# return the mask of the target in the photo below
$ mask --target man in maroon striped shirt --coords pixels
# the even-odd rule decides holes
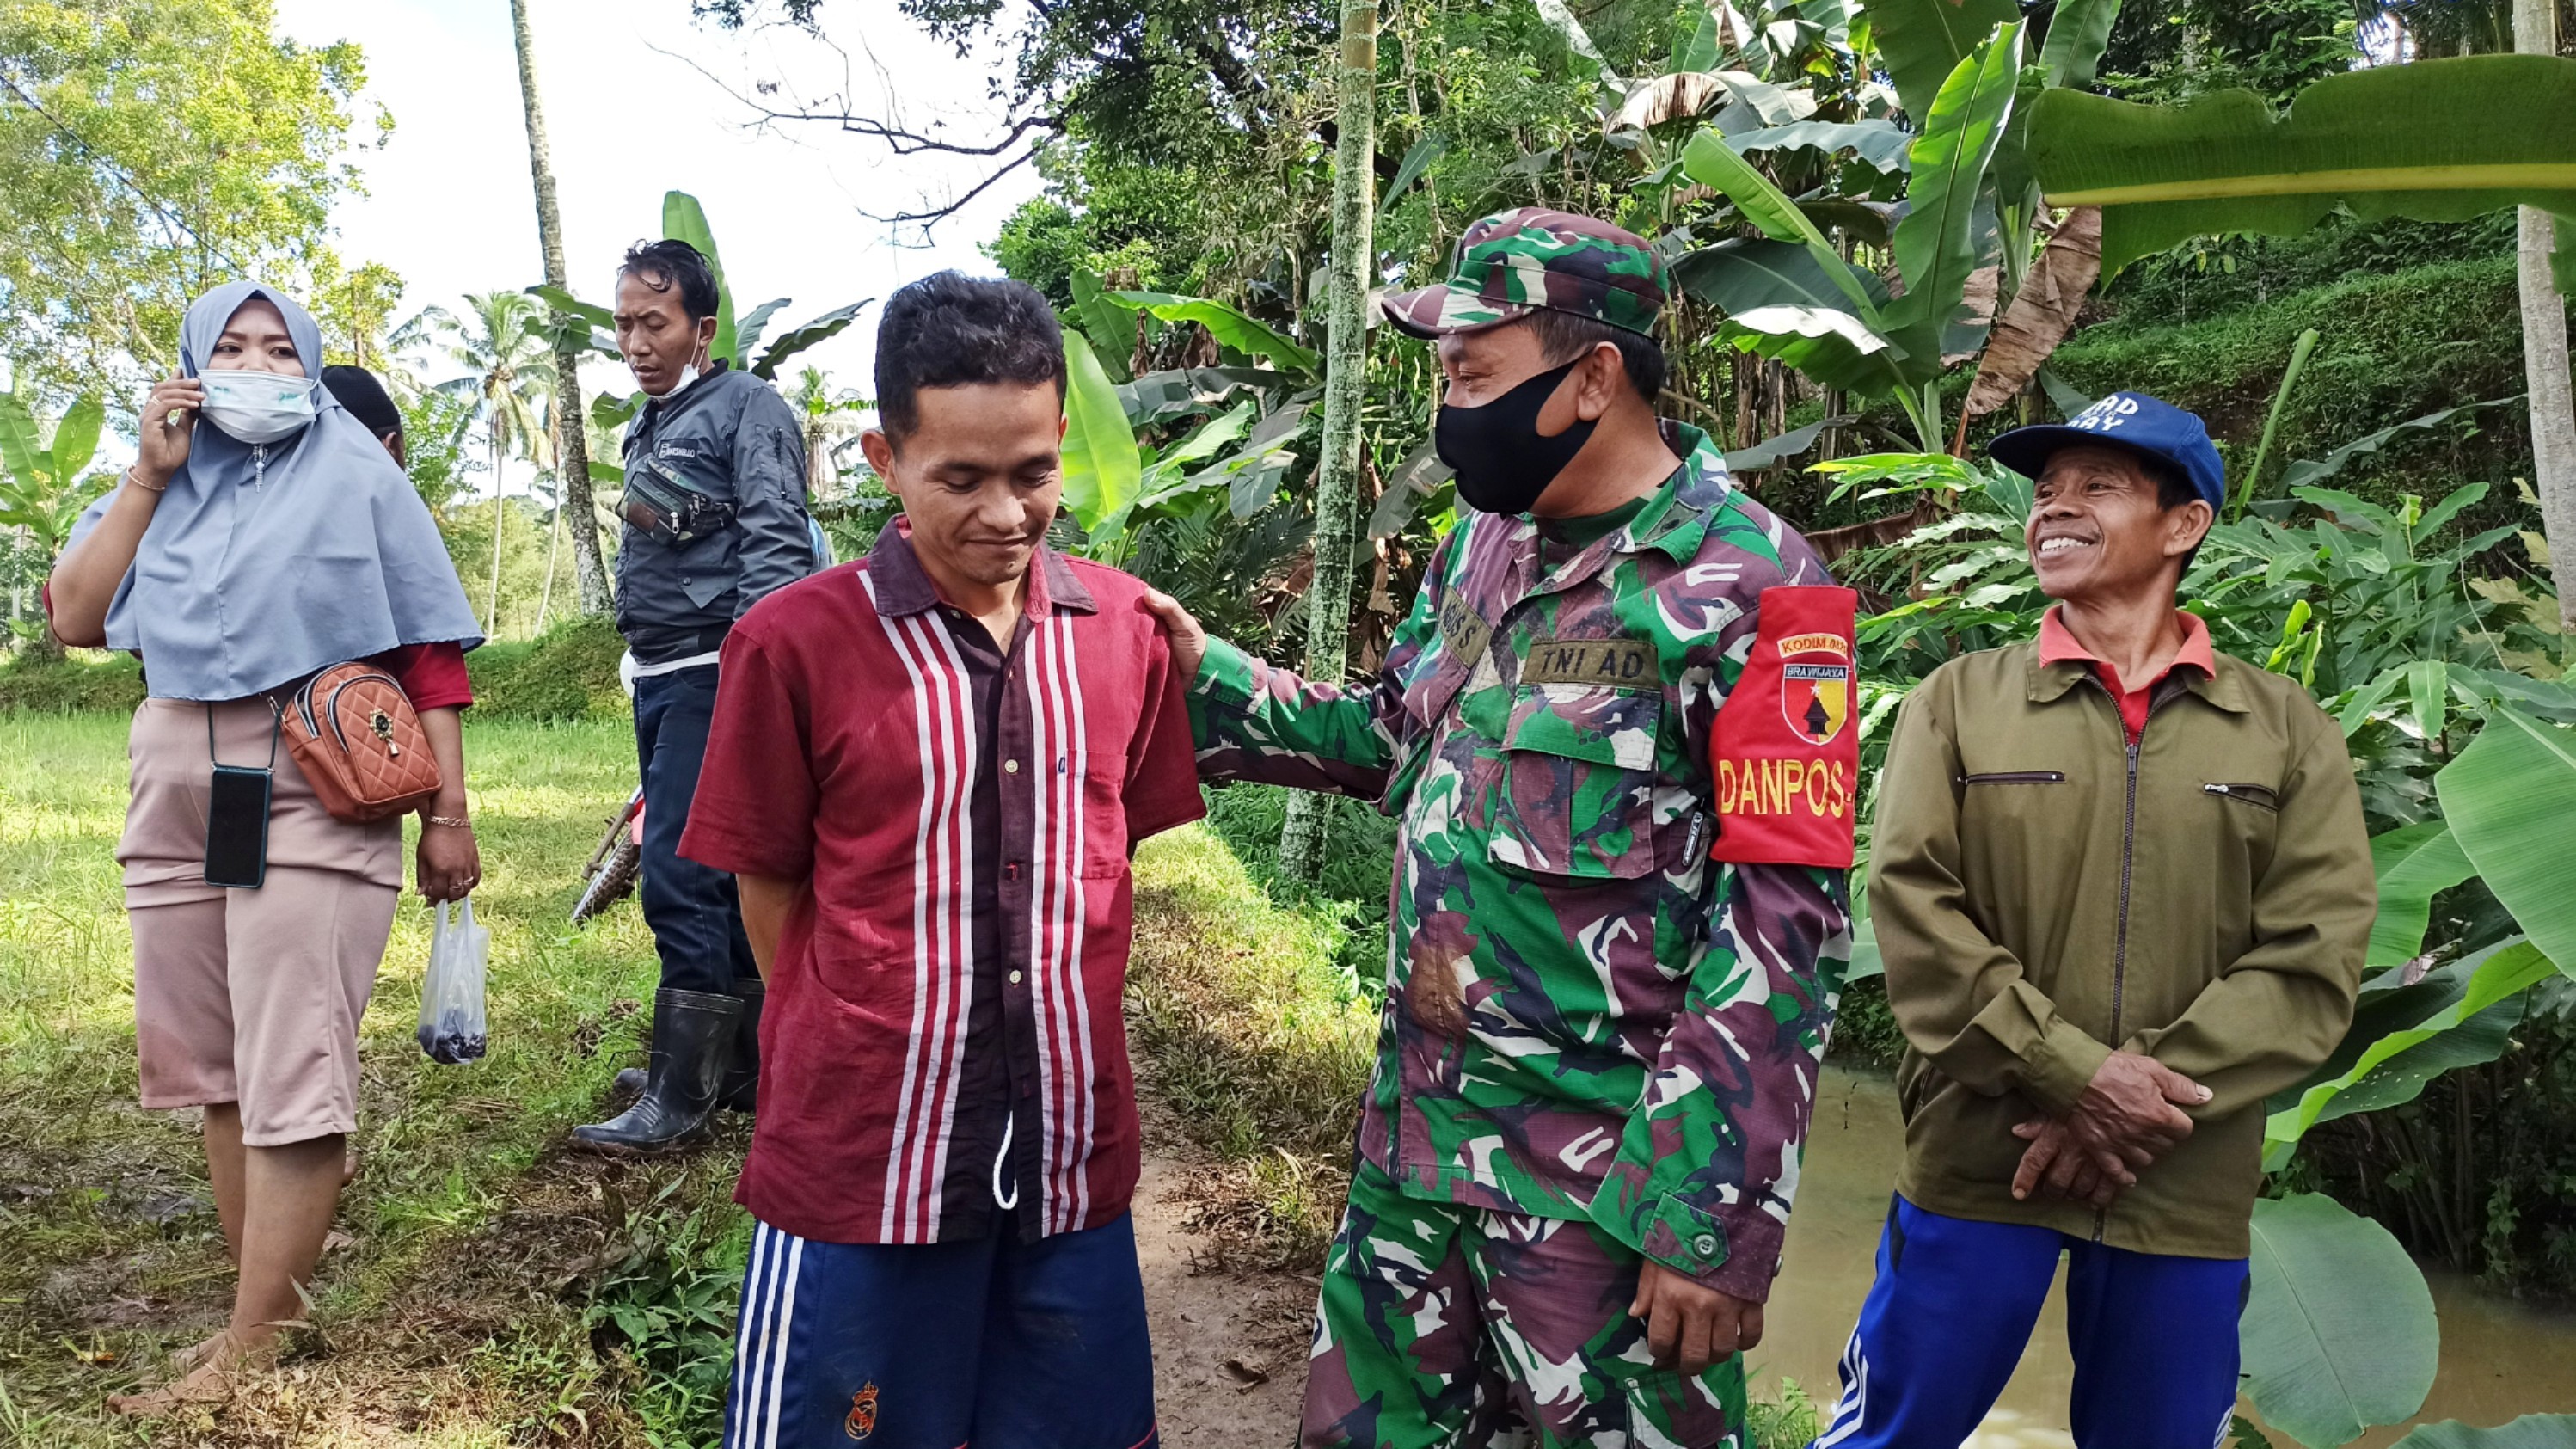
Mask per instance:
[[[1129,854],[1135,841],[1203,814],[1182,687],[1141,581],[1044,546],[1060,495],[1065,369],[1059,327],[1043,298],[1024,285],[942,273],[899,291],[880,323],[876,379],[883,426],[862,440],[871,464],[904,506],[866,559],[782,588],[746,613],[725,643],[712,734],[681,852],[739,877],[744,923],[768,984],[756,1131],[736,1196],[760,1222],[744,1287],[727,1445],[841,1444],[1129,1449],[1155,1441],[1151,1360],[1128,1205],[1138,1172],[1139,1132],[1120,1007],[1132,922]]]

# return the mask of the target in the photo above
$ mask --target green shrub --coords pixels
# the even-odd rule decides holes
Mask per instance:
[[[476,713],[483,717],[548,722],[623,715],[629,706],[618,676],[618,663],[626,647],[610,618],[590,615],[559,624],[534,640],[487,645],[468,654],[467,663],[477,702]]]
[[[0,663],[0,711],[68,712],[98,710],[131,712],[146,696],[139,662],[130,656],[82,649],[65,656],[47,659],[22,652]]]
[[[1274,786],[1239,784],[1207,789],[1208,824],[1275,904],[1285,907],[1316,907],[1337,915],[1343,929],[1333,959],[1357,990],[1372,996],[1382,991],[1388,942],[1388,914],[1396,824],[1370,803],[1342,797],[1329,797],[1330,825],[1322,879],[1313,891],[1279,874],[1279,844],[1289,790]]]

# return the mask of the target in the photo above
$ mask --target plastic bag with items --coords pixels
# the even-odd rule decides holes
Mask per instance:
[[[456,916],[451,920],[451,903],[443,902],[438,906],[428,970],[423,990],[416,1038],[430,1059],[445,1064],[460,1064],[484,1057],[487,1047],[485,980],[490,930],[475,923],[470,899],[455,905]]]

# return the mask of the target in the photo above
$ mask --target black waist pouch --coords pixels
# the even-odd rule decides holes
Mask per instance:
[[[647,456],[628,467],[621,509],[624,520],[654,541],[669,546],[688,544],[733,525],[738,510],[694,485],[663,459]]]

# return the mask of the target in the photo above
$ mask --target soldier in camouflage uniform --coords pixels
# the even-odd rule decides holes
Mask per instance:
[[[1438,341],[1449,384],[1438,440],[1472,509],[1442,541],[1379,676],[1353,688],[1308,681],[1203,635],[1176,603],[1156,597],[1184,666],[1203,649],[1190,698],[1203,778],[1261,781],[1370,798],[1400,821],[1381,1042],[1346,1212],[1322,1286],[1302,1436],[1308,1446],[1746,1445],[1741,1350],[1759,1339],[1848,944],[1844,869],[1851,861],[1850,603],[1800,536],[1734,488],[1705,436],[1655,420],[1664,360],[1648,334],[1664,296],[1662,265],[1640,238],[1586,217],[1524,209],[1470,229],[1451,282],[1385,301],[1395,326]],[[1819,662],[1793,682],[1780,675],[1783,640]],[[1764,700],[1740,688],[1765,659]]]

